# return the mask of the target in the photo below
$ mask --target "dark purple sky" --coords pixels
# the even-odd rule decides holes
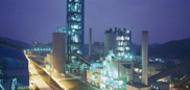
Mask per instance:
[[[180,39],[190,37],[190,0],[86,0],[85,17],[85,21],[86,38],[87,36],[87,31],[89,27],[93,27],[94,40],[99,41],[103,40],[103,32],[111,27],[125,27],[131,29],[133,33],[133,41],[139,44],[140,38],[140,33],[142,30],[146,30],[150,31],[150,39],[152,43],[156,42],[161,43],[171,40]],[[21,40],[30,43],[37,40],[37,41],[48,42],[52,40],[52,32],[56,30],[58,27],[66,25],[65,19],[66,15],[66,0],[0,0],[0,36],[10,37],[17,40]]]

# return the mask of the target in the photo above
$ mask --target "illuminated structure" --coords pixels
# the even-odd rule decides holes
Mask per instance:
[[[87,81],[92,84],[104,90],[126,90],[126,83],[133,81],[134,77],[133,79],[134,74],[133,73],[134,63],[132,54],[131,49],[131,31],[124,28],[122,31],[120,28],[115,28],[115,30],[109,29],[111,30],[107,30],[104,34],[104,49],[105,59],[103,60],[98,60],[103,62],[92,63],[88,71],[87,72]]]
[[[63,73],[65,71],[66,57],[67,40],[66,36],[67,37],[65,33],[63,32],[54,32],[53,35],[53,54],[52,52],[53,56],[53,66],[56,71]]]
[[[105,60],[101,63],[95,63],[91,64],[90,68],[87,72],[87,81],[92,84],[98,87],[99,87],[104,90],[126,90],[126,83],[132,81],[133,81],[133,68],[134,66],[132,61],[124,61],[118,60],[117,56],[112,52],[110,52],[105,58]]]
[[[109,51],[113,51],[115,55],[116,54],[118,57],[125,58],[132,58],[131,49],[131,32],[130,30],[126,30],[126,29],[125,27],[122,31],[120,28],[115,28],[115,30],[113,30],[111,29],[105,32],[105,39],[104,43],[105,47],[105,52],[106,56],[109,52]]]
[[[49,47],[33,47],[35,48],[26,49],[27,52],[31,52],[29,51],[36,52],[48,52],[48,53],[52,52],[52,49]]]
[[[84,37],[84,0],[67,0],[67,32],[68,36],[67,39],[68,47],[67,51],[69,63],[73,63],[76,69],[77,68],[79,67],[79,62],[80,64],[78,57],[77,59],[76,53],[82,55],[83,53]]]
[[[131,31],[130,30],[126,30],[124,27],[123,31],[119,30],[115,33],[117,33],[116,42],[117,40],[117,46],[116,51],[118,56],[125,56],[127,53],[127,55],[131,53]]]

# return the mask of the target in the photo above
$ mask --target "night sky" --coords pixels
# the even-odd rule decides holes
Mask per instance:
[[[150,39],[151,43],[161,43],[166,42],[172,40],[181,39],[190,37],[190,0],[86,0],[85,9],[85,26],[86,34],[85,36],[87,40],[87,35],[88,29],[90,26],[93,30],[94,37],[94,41],[103,41],[103,35],[104,31],[112,27],[125,27],[132,30],[133,34],[132,39],[133,37],[133,42],[139,43],[140,39],[140,33],[142,30],[146,30],[150,31]],[[55,31],[59,27],[66,25],[66,0],[0,0],[0,36],[7,37],[31,43],[32,41],[49,42],[52,40],[52,32]]]

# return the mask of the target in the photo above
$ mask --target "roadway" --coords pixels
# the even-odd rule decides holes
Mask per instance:
[[[37,71],[41,76],[44,82],[45,80],[46,83],[49,87],[50,88],[53,90],[64,90],[60,87],[59,86],[47,73],[43,70],[42,69],[35,65],[35,63],[32,64],[35,66],[35,67]]]
[[[29,79],[30,83],[30,88],[33,90],[39,89],[40,90],[64,90],[58,86],[52,79],[53,78],[49,77],[50,76],[35,64],[37,63],[33,62],[25,53],[26,58],[28,59],[29,65],[30,81]]]
[[[33,89],[37,89],[37,88],[41,90],[53,90],[43,79],[41,75],[41,73],[40,75],[34,65],[30,62],[29,61],[29,66],[30,70],[29,68],[30,76],[30,88]]]
[[[44,86],[45,84],[47,85],[42,87],[41,84],[35,84],[39,86],[36,87],[40,87],[38,88],[41,90],[63,90],[64,87],[64,90],[98,90],[98,89],[93,87],[88,84],[81,81],[78,77],[74,77],[71,75],[67,75],[67,76],[59,74],[61,73],[56,73],[46,69],[42,63],[43,62],[39,62],[42,60],[38,60],[34,58],[38,56],[34,56],[32,59],[29,55],[25,54],[25,55],[30,62],[31,66],[32,64],[39,76],[41,77],[33,77],[36,79],[40,78],[41,82],[40,80],[41,83],[42,81]],[[32,69],[31,67],[28,69]],[[44,88],[45,86],[45,89]]]

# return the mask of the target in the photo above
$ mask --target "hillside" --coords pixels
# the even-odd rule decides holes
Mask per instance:
[[[190,59],[190,38],[186,39],[180,40],[171,41],[160,45],[154,46],[156,47],[151,47],[149,48],[150,54],[150,56],[158,57],[169,58],[175,58],[184,59],[188,59],[186,58]]]
[[[155,44],[149,45],[149,53],[150,57],[158,57],[170,59],[172,58],[183,59],[190,59],[190,38],[186,38],[188,39],[177,40],[171,41],[161,44]],[[134,44],[133,46],[134,52],[136,55],[140,55],[141,51],[141,46],[139,45]]]
[[[15,48],[20,50],[24,50],[23,49],[31,47],[32,46],[28,44],[17,40],[13,40],[8,38],[2,37],[0,37],[0,47],[3,47],[8,48],[6,47],[11,48]]]

